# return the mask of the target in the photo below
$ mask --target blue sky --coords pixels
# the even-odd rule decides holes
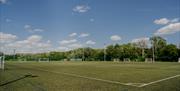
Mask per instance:
[[[48,50],[66,50],[84,46],[90,46],[96,48],[102,48],[104,43],[108,44],[117,43],[121,44],[148,38],[156,34],[161,36],[165,38],[170,43],[178,44],[179,40],[178,33],[180,30],[180,0],[0,0],[0,26],[1,36],[5,36],[2,40],[1,45],[11,48],[17,48],[17,50],[26,51],[34,51],[34,49],[28,46],[22,49],[21,45],[25,46],[29,43],[35,46],[38,45],[40,46],[34,48],[42,47],[46,46]]]

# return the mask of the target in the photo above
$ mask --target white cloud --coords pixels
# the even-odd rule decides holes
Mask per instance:
[[[171,21],[166,18],[160,18],[162,19],[157,19],[153,22],[156,24],[165,25],[163,24],[167,24]]]
[[[27,29],[31,29],[31,25],[25,25],[24,28]]]
[[[80,48],[84,45],[77,43],[75,43],[67,46],[71,49],[73,49]]]
[[[171,23],[175,23],[179,21],[179,18],[175,18],[171,20]]]
[[[164,35],[173,34],[180,31],[180,22],[176,22],[178,23],[173,23],[165,26],[159,29],[155,32],[155,35]]]
[[[68,36],[73,37],[77,35],[77,33],[72,33]]]
[[[88,37],[90,35],[87,33],[83,33],[78,36],[82,38],[84,37]]]
[[[32,48],[30,47],[36,46],[40,46],[42,43],[39,42],[42,40],[42,36],[37,35],[33,35],[29,37],[25,40],[16,41],[13,43],[9,43],[8,46],[11,47],[18,48],[25,47]],[[32,46],[32,45],[33,45],[34,46]]]
[[[57,48],[59,51],[67,51],[71,50],[67,47],[65,47],[61,46]]]
[[[109,38],[113,41],[117,41],[121,40],[121,37],[117,35],[113,35]]]
[[[73,10],[75,12],[84,13],[90,10],[90,7],[86,5],[78,5],[74,7]]]
[[[7,18],[5,21],[8,23],[12,21],[11,19]]]
[[[43,32],[45,30],[41,29],[35,29],[32,31],[37,32]]]
[[[142,38],[137,38],[132,40],[131,43],[137,44],[135,45],[142,48],[147,48],[149,46],[150,48],[151,44],[149,40],[151,40],[147,37],[140,37]]]
[[[55,49],[58,51],[67,51],[79,48],[82,48],[83,45],[78,43],[75,43],[70,45],[64,46],[60,46]]]
[[[172,23],[175,23],[179,21],[179,18],[170,19],[164,18],[160,18],[162,19],[157,19],[153,22],[156,24],[164,25]]]
[[[91,45],[93,45],[97,43],[91,40],[89,40],[86,42],[86,44]]]
[[[38,28],[34,28],[30,25],[25,25],[24,28],[25,30],[31,33],[38,32],[43,32],[45,30],[43,29]]]
[[[27,40],[31,43],[38,42],[42,40],[42,36],[37,35],[33,35],[27,38]]]
[[[48,48],[52,45],[49,43],[38,43],[36,44],[38,48],[43,48],[41,49]]]
[[[148,42],[149,40],[149,38],[147,37],[140,37],[142,38],[137,38],[132,40],[132,41],[130,42],[135,43],[143,41]]]
[[[77,42],[77,40],[75,39],[71,39],[73,40],[63,40],[59,42],[62,46],[63,45],[73,43]]]
[[[13,41],[18,38],[17,37],[17,36],[12,34],[8,34],[6,33],[0,32],[0,43],[4,43]]]
[[[51,43],[51,41],[49,40],[47,40],[47,43]]]
[[[92,17],[90,20],[90,22],[94,22],[95,21]]]
[[[29,45],[30,42],[27,40],[19,40],[21,41],[16,41],[13,46],[16,47],[21,47],[22,46]],[[11,45],[11,44],[10,43],[10,45]],[[17,45],[18,46],[16,46],[16,45]]]
[[[25,40],[21,40],[9,43],[5,45],[5,49],[6,47],[8,51],[9,50],[16,49],[18,53],[19,52],[28,53],[33,53],[46,52],[50,50],[52,45],[51,44],[50,40],[44,42],[43,43],[42,36],[38,35],[33,35],[31,36],[30,36],[26,39]]]
[[[0,0],[0,4],[4,4],[7,3],[7,0]]]

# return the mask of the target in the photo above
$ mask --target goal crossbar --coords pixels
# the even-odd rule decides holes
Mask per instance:
[[[145,62],[153,62],[153,58],[145,58]]]

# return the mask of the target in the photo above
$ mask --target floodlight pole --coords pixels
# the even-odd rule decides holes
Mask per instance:
[[[104,42],[104,61],[106,61],[106,44]]]
[[[179,33],[179,45],[178,46],[180,50],[180,31]]]
[[[3,59],[2,63],[3,65],[2,66],[2,70],[4,70],[5,66],[4,68],[5,60],[5,54],[3,52],[3,56],[2,61]]]
[[[155,60],[154,55],[155,57],[154,52],[154,44],[152,48],[153,54],[153,63]]]
[[[13,52],[13,58],[15,62],[16,50],[16,49],[14,49]]]
[[[153,62],[155,62],[155,45],[156,45],[153,39],[152,43],[153,41],[152,45],[153,43],[152,47],[153,55]]]
[[[85,57],[84,46],[83,48],[83,52],[82,61],[85,61]]]
[[[76,61],[76,49],[73,50],[74,61]]]
[[[50,61],[50,50],[47,51],[48,61]]]

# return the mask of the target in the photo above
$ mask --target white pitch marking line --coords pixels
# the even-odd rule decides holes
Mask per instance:
[[[79,75],[75,74],[69,73],[55,72],[41,69],[39,69],[35,68],[38,70],[49,72],[58,74],[62,74],[71,76],[83,78],[88,79],[100,81],[110,83],[123,85],[130,86],[138,87],[142,87],[156,83],[167,80],[178,77],[180,77],[180,74],[178,75],[173,76],[159,80],[147,83],[120,83],[122,82],[108,80],[96,78],[84,76]],[[143,84],[139,86],[133,84]],[[35,69],[33,68],[32,68],[30,69]],[[28,68],[30,68],[29,66]]]
[[[109,83],[113,84],[111,83],[116,84],[124,85],[129,86],[138,87],[140,86],[133,85],[137,83],[120,83],[122,82],[108,80],[96,78],[84,76],[79,75],[70,73],[63,73],[65,72],[61,73],[63,72],[58,72],[50,71],[42,69],[37,69],[36,67],[36,70],[44,71],[58,74],[62,74],[71,76],[76,77],[88,79],[93,80],[104,82]],[[23,67],[23,68],[27,68],[34,69],[34,68],[27,67]],[[144,84],[143,82],[142,84]],[[22,67],[22,66],[21,65],[21,67]],[[138,82],[138,84],[139,84],[139,83]]]
[[[178,77],[180,77],[180,73],[179,75],[177,75],[169,77],[162,79],[151,82],[138,86],[138,87],[142,87],[156,83],[160,82],[171,79]]]
[[[36,69],[39,70],[49,72],[58,74],[62,74],[71,76],[76,77],[83,78],[87,79],[100,81],[110,83],[117,84],[130,86],[139,87],[139,86],[133,85],[137,83],[132,84],[131,82],[131,84],[127,83],[120,83],[122,82],[108,80],[96,78],[84,76],[79,75],[70,73],[66,73],[62,72],[64,73],[60,72],[57,72],[45,70],[41,69]],[[144,84],[143,82],[142,84]]]

